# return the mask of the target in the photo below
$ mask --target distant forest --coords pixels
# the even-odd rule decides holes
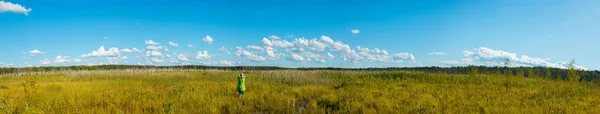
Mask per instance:
[[[399,71],[422,72],[438,74],[458,74],[481,75],[494,75],[515,76],[536,78],[543,78],[559,80],[565,80],[569,78],[569,75],[576,75],[580,77],[579,81],[595,81],[600,79],[600,71],[596,70],[592,71],[574,70],[544,67],[500,67],[478,66],[467,66],[445,67],[410,67],[400,68],[396,67],[382,68],[338,68],[330,67],[308,68],[288,68],[272,66],[208,66],[194,65],[172,66],[154,66],[132,65],[101,65],[97,66],[47,66],[37,67],[15,68],[0,68],[0,76],[37,73],[52,72],[88,71],[101,70],[215,70],[238,71],[260,71],[283,70],[292,70],[313,71],[317,70],[344,71],[361,71],[365,72],[374,71]]]

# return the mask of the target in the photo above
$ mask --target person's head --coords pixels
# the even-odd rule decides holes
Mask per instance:
[[[238,76],[243,77],[244,76],[243,72],[240,72],[242,73]]]

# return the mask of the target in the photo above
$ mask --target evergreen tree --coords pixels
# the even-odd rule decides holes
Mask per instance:
[[[545,78],[547,79],[551,79],[552,77],[551,68],[546,68],[546,72],[545,76],[546,74]]]
[[[572,59],[569,63],[568,79],[568,80],[573,81],[579,81],[580,77],[578,74],[577,69],[575,67],[575,59]]]

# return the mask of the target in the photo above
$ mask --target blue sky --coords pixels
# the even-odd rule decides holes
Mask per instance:
[[[0,59],[0,67],[49,66],[114,64],[177,65],[183,64],[206,65],[261,65],[291,67],[396,67],[419,66],[496,65],[501,61],[509,59],[517,66],[544,66],[565,68],[565,62],[575,58],[578,67],[592,70],[600,69],[599,52],[597,44],[600,40],[600,1],[592,0],[567,1],[561,0],[496,0],[474,1],[414,0],[297,0],[259,0],[255,1],[227,0],[106,0],[99,1],[74,0],[0,0],[0,37],[2,41]],[[207,36],[211,36],[212,42],[204,41]],[[149,39],[159,44],[148,43]],[[179,45],[171,46],[169,41]],[[138,51],[128,51],[135,47]]]

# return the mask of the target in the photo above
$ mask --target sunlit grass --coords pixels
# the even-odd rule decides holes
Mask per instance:
[[[443,75],[423,73],[397,72],[349,72],[327,71],[283,71],[251,72],[245,73],[247,77],[246,88],[246,95],[241,99],[236,91],[237,72],[208,71],[201,72],[99,72],[84,72],[0,78],[0,113],[187,113],[261,113],[265,112],[280,113],[321,113],[325,112],[348,113],[478,113],[482,112],[491,113],[593,113],[600,112],[600,89],[597,84],[586,82],[579,82],[548,80],[537,78],[510,77],[506,89],[504,76],[490,75]],[[36,92],[24,92],[26,80],[35,80]]]

